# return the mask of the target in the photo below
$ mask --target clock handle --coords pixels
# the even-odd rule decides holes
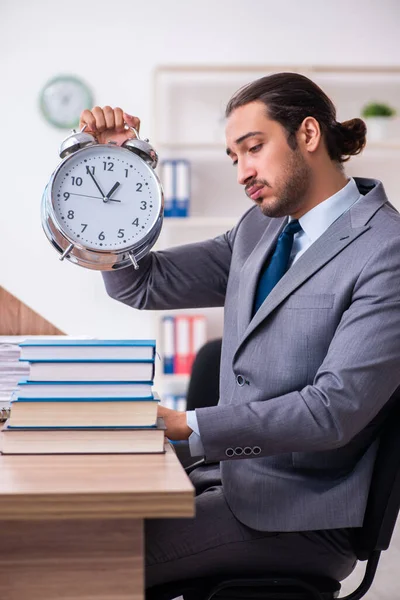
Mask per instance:
[[[153,147],[149,142],[149,139],[141,139],[137,130],[132,126],[125,124],[125,130],[131,130],[136,134],[136,138],[127,139],[121,146],[140,156],[148,165],[154,169],[156,168],[158,161],[158,157],[157,153]]]
[[[125,123],[125,130],[132,130],[135,134],[136,138],[139,140],[141,140],[139,133],[136,128],[135,128],[132,126]],[[147,142],[150,140],[146,140]]]
[[[90,134],[84,132],[87,126],[86,123],[78,133],[74,128],[71,133],[66,137],[61,144],[59,150],[59,156],[63,159],[67,156],[85,147],[97,144],[96,138]]]

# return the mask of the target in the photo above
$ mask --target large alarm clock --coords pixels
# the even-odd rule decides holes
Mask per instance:
[[[44,192],[42,202],[42,224],[48,239],[61,255],[60,260],[66,259],[85,268],[107,271],[133,265],[137,269],[139,260],[148,253],[158,238],[162,225],[164,201],[162,187],[155,171],[158,157],[148,140],[142,140],[134,128],[136,138],[128,139],[120,147],[114,143],[99,144],[93,136],[85,132],[85,127],[79,132],[74,132],[63,141],[60,148],[61,162],[52,175]]]

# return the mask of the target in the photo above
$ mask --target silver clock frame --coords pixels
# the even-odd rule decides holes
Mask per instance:
[[[164,206],[164,196],[161,183],[153,168],[145,160],[143,163],[149,171],[150,176],[156,179],[159,196],[159,211],[155,222],[144,238],[137,242],[120,250],[93,250],[74,240],[67,234],[58,220],[53,206],[53,188],[55,179],[57,175],[71,157],[85,152],[86,148],[82,148],[68,154],[61,162],[53,173],[44,191],[42,199],[42,226],[47,237],[52,245],[61,256],[60,260],[66,259],[73,263],[92,270],[109,271],[124,268],[132,264],[135,269],[139,268],[138,262],[147,254],[157,241],[162,227]],[[117,147],[122,151],[131,154],[136,152],[128,147]],[[115,150],[115,144],[101,144],[105,147],[111,146]]]

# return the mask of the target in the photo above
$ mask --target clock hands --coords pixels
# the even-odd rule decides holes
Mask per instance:
[[[113,201],[118,202],[120,202],[120,200],[112,199],[110,197],[116,190],[119,187],[120,183],[116,182],[108,194],[109,195],[105,195],[100,186],[96,180],[92,172],[91,172],[89,168],[87,172],[88,172],[103,198],[103,202]]]
[[[106,196],[108,200],[114,200],[110,198],[119,186],[120,186],[120,182],[117,181],[113,186]]]
[[[73,192],[69,192],[70,195],[75,195],[83,197],[87,197],[97,199],[102,199],[104,202],[104,198],[102,198],[95,196],[83,194],[81,194]],[[121,202],[121,200],[113,199],[110,198],[109,201],[117,202]]]
[[[88,173],[92,179],[100,193],[104,200],[106,197],[100,186],[96,180],[93,174],[90,169],[88,169]]]

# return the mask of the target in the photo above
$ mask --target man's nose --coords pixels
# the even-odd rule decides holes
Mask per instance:
[[[246,185],[250,181],[256,177],[256,170],[252,164],[246,161],[238,162],[237,178],[239,185]]]

